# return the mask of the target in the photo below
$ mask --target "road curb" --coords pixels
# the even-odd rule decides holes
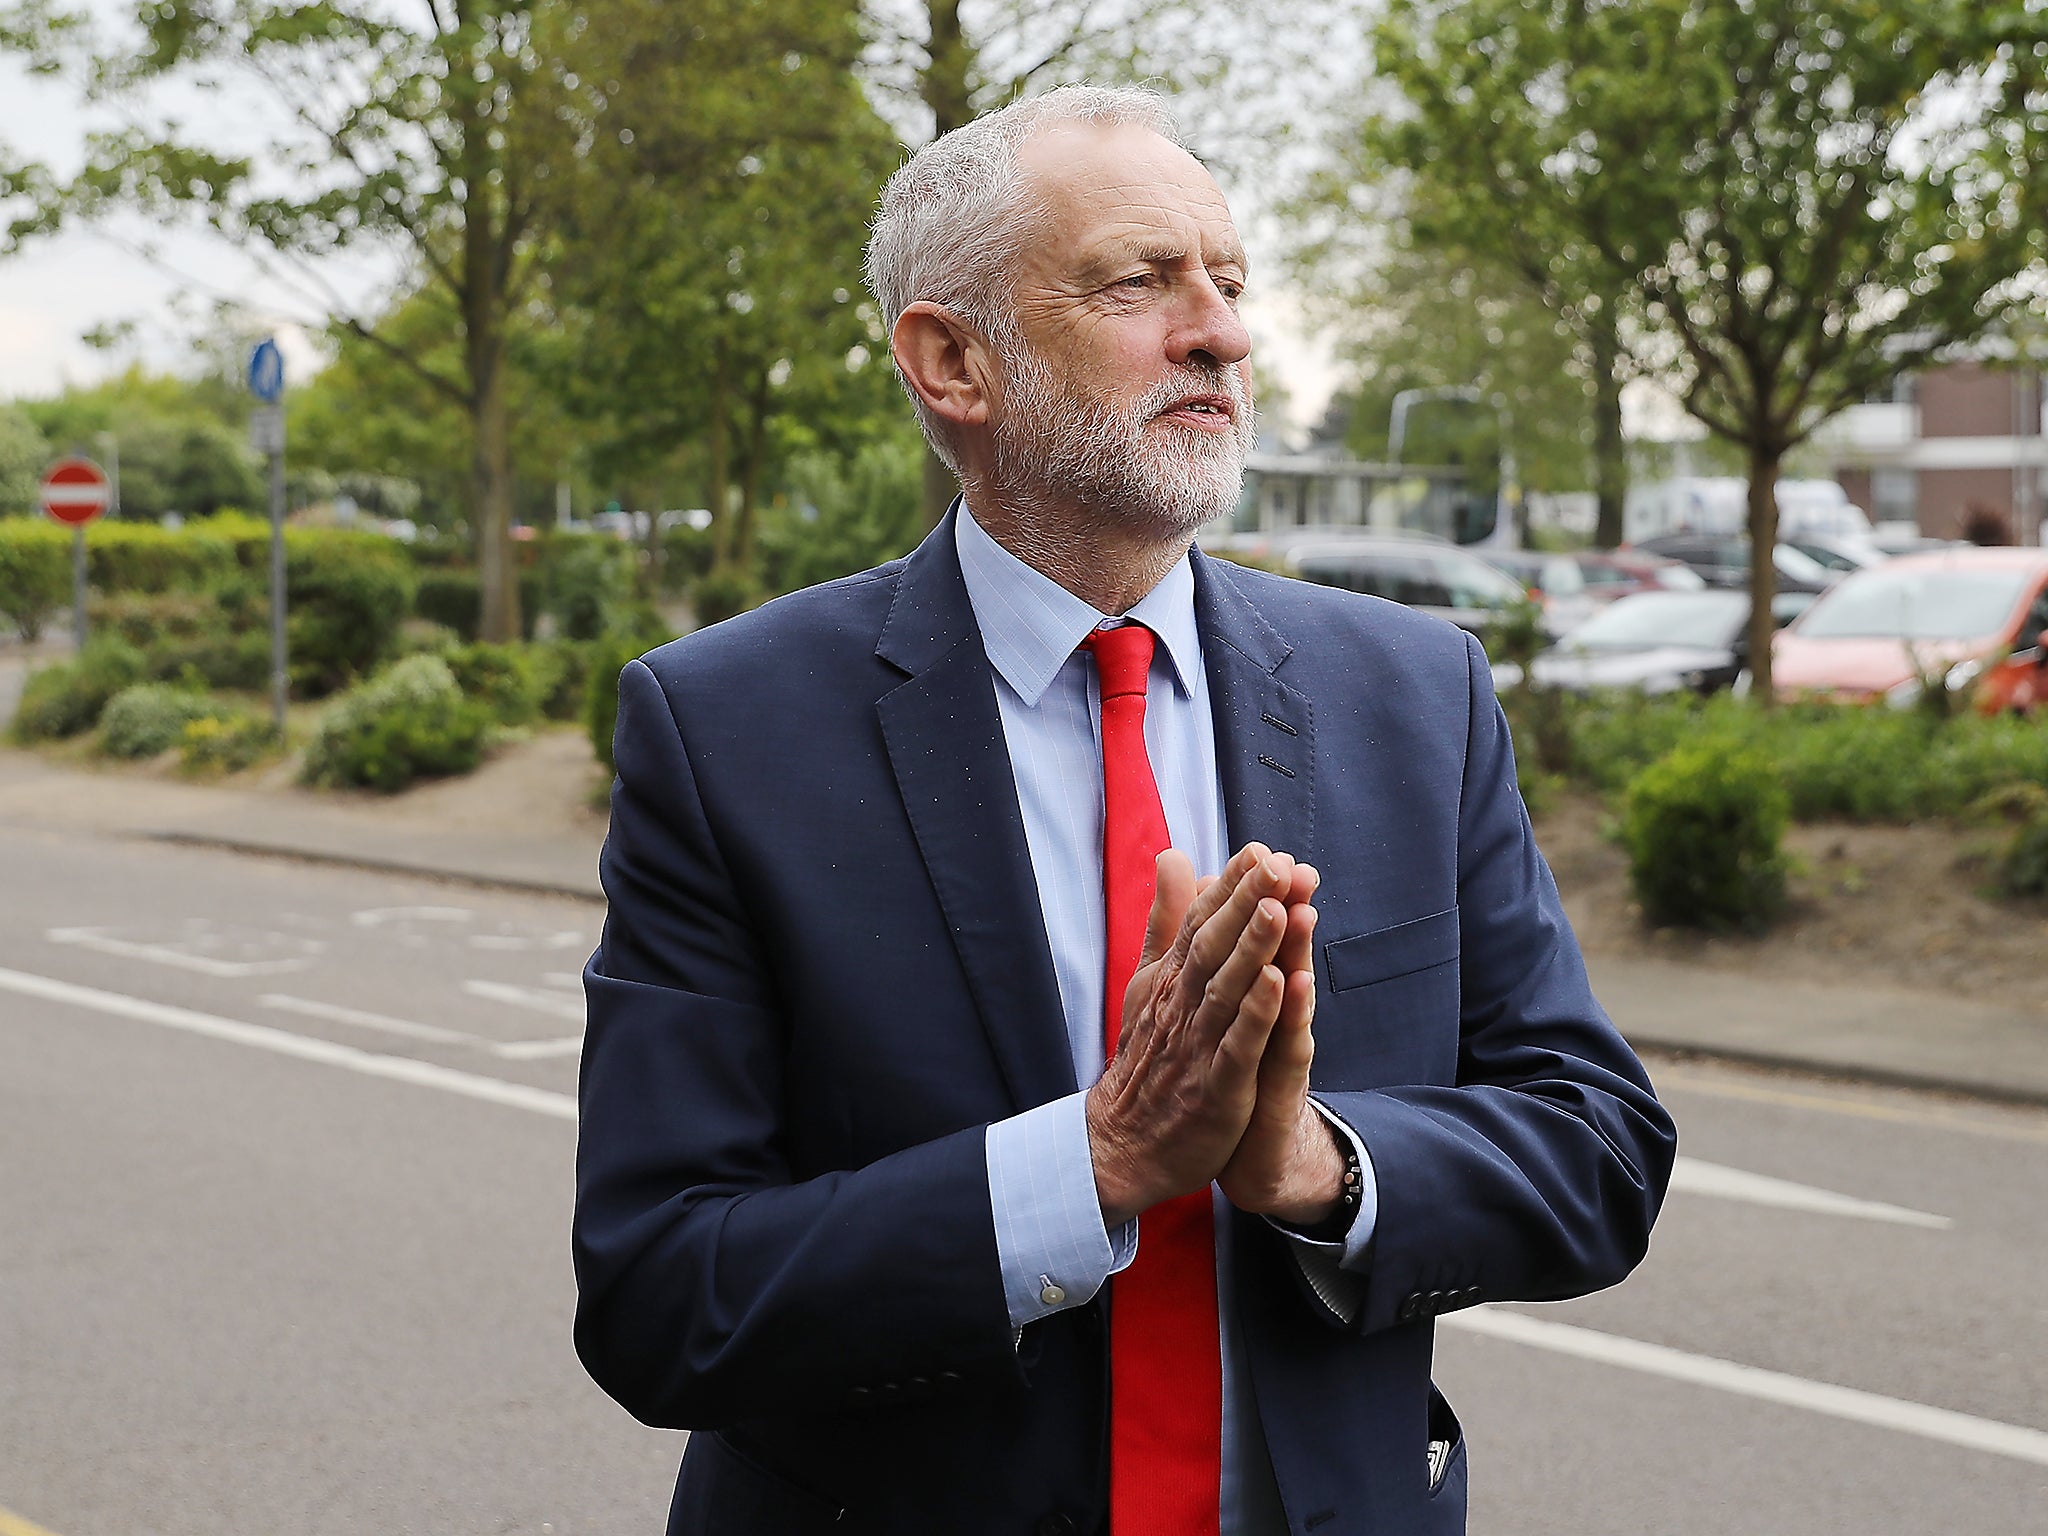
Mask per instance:
[[[1938,1093],[2026,1108],[2048,1108],[2048,1088],[1986,1083],[1915,1072],[1836,1061],[1790,1051],[1777,1052],[1759,1048],[1715,1045],[1658,1037],[1635,1030],[1625,1030],[1623,1035],[1636,1049],[1661,1053],[1676,1058],[1796,1071],[1846,1083]]]
[[[1622,1032],[1633,1046],[1680,1059],[1714,1061],[1759,1068],[1795,1071],[1840,1082],[1951,1095],[2026,1108],[2048,1109],[2048,1086],[1987,1082],[1839,1060],[1788,1050],[1707,1043],[1694,1039],[1678,1039],[1632,1028]],[[553,897],[600,905],[606,898],[598,887],[488,873],[179,829],[150,829],[139,833],[149,841],[428,880],[477,889]]]
[[[601,889],[515,876],[492,875],[408,862],[216,835],[170,829],[141,831],[138,835],[155,842],[205,849],[423,879],[481,889],[555,897],[602,905],[607,900]]]

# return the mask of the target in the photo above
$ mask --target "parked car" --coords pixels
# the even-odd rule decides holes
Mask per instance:
[[[1838,577],[1885,563],[1891,555],[1865,539],[1814,534],[1802,534],[1783,537],[1781,542],[1803,554],[1827,571],[1835,573]]]
[[[1704,588],[1693,592],[1644,592],[1618,599],[1531,662],[1531,671],[1536,682],[1574,692],[1629,688],[1652,694],[1688,691],[1709,694],[1729,687],[1746,664],[1749,602],[1744,593]]]
[[[1679,560],[1699,574],[1711,586],[1746,590],[1749,583],[1750,545],[1746,536],[1676,534],[1643,541],[1637,549]],[[1778,591],[1817,594],[1826,591],[1838,577],[1796,548],[1780,541],[1774,552]]]
[[[1841,701],[1910,704],[1935,680],[1954,690],[1975,686],[1977,706],[1986,712],[2030,709],[2048,702],[2048,651],[2044,651],[2044,631],[2048,631],[2048,549],[1967,547],[1901,557],[1846,579],[1776,640],[1773,652],[1774,685],[1781,696],[1817,696]]]
[[[1706,582],[1684,562],[1635,551],[1574,551],[1560,554],[1526,551],[1474,550],[1482,558],[1523,582],[1545,609],[1546,628],[1554,635],[1565,635],[1604,606],[1632,593],[1659,591],[1699,591]]]
[[[1563,636],[1597,612],[1603,600],[1591,591],[1582,567],[1575,555],[1534,551],[1485,549],[1474,552],[1482,559],[1522,585],[1530,599],[1542,609],[1544,627],[1552,636]]]
[[[1364,534],[1313,540],[1292,540],[1279,552],[1278,561],[1288,573],[1313,582],[1386,598],[1437,615],[1476,633],[1483,633],[1507,611],[1529,600],[1521,584],[1463,549],[1433,539]]]

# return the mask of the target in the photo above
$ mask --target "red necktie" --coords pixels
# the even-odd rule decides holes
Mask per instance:
[[[1215,1536],[1219,1529],[1222,1400],[1211,1193],[1206,1187],[1145,1211],[1135,1263],[1113,1280],[1110,1319],[1111,1369],[1110,1503],[1112,1536]],[[1156,857],[1169,846],[1169,834],[1144,740],[1145,692],[1155,637],[1136,623],[1094,631],[1084,643],[1095,656],[1100,683],[1105,816],[1103,850],[1107,950],[1105,1054],[1114,1056],[1126,990],[1138,964],[1156,881]]]

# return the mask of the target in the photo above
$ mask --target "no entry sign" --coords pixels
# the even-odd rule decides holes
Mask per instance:
[[[41,507],[49,517],[66,524],[84,525],[107,511],[111,499],[109,478],[97,463],[80,455],[59,459],[45,474],[41,483]]]

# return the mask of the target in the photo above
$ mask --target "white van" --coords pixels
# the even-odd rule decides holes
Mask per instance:
[[[1674,533],[1738,536],[1747,531],[1747,481],[1740,477],[1677,477],[1631,486],[1624,502],[1624,537],[1630,543]],[[1782,479],[1776,487],[1781,538],[1810,537],[1867,541],[1872,527],[1862,509],[1851,503],[1840,485],[1832,480]]]

